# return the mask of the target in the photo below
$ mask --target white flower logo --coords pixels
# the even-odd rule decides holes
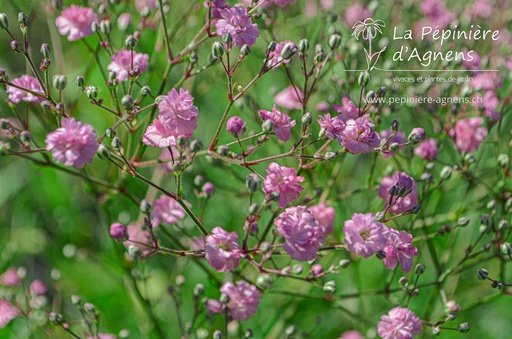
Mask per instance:
[[[352,36],[354,36],[358,41],[361,36],[365,40],[367,40],[369,45],[368,50],[364,48],[367,64],[367,71],[371,71],[375,66],[379,58],[381,53],[387,48],[385,47],[378,51],[372,54],[372,43],[373,39],[377,36],[377,33],[382,34],[382,29],[385,25],[384,21],[380,20],[374,20],[371,18],[367,18],[363,21],[358,21],[352,26],[353,31]],[[375,60],[372,66],[372,61],[375,57]]]

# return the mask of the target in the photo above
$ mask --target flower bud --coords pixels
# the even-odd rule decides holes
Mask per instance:
[[[269,242],[263,241],[265,242],[262,242],[259,248],[262,253],[265,253],[269,251],[270,249],[271,251],[271,244]]]
[[[306,39],[301,39],[298,44],[298,49],[300,53],[305,54],[308,52],[309,48],[310,45],[308,40]]]
[[[210,182],[206,182],[203,186],[202,188],[202,192],[205,198],[209,199],[212,198],[215,192],[215,188],[214,184]]]
[[[224,48],[222,44],[219,42],[217,41],[212,44],[212,55],[216,58],[220,58],[223,56],[224,52]]]
[[[138,42],[136,38],[132,35],[129,35],[125,40],[125,45],[128,49],[132,49],[136,46]]]
[[[398,131],[399,129],[400,124],[399,121],[395,120],[393,120],[390,126],[392,131]]]
[[[326,282],[323,287],[324,292],[329,293],[327,294],[332,294],[336,292],[336,285],[335,281],[331,281],[333,280]]]
[[[101,143],[99,146],[97,153],[100,158],[102,159],[106,159],[110,158],[111,154],[109,149],[108,148],[105,144]]]
[[[76,295],[72,295],[71,298],[71,300],[72,304],[76,306],[76,305],[80,305],[81,301],[81,298],[80,297]]]
[[[41,47],[40,51],[44,58],[48,59],[49,57],[50,59],[50,49],[48,44],[47,43],[43,43],[41,46]]]
[[[203,147],[203,146],[202,142],[198,139],[195,139],[191,141],[189,146],[191,151],[195,153],[195,152],[199,152]]]
[[[238,139],[245,131],[245,123],[243,119],[237,116],[234,116],[227,120],[227,131],[234,137]]]
[[[509,224],[507,220],[501,220],[499,221],[497,226],[498,230],[503,230],[509,227]]]
[[[262,274],[260,275],[259,275],[256,282],[258,286],[259,286],[264,289],[266,289],[271,286],[272,282],[272,280],[268,274]]]
[[[509,166],[509,164],[510,160],[508,155],[506,154],[499,154],[498,159],[497,157],[497,162],[500,167],[505,168]]]
[[[176,139],[176,141],[177,145],[181,146],[185,146],[186,144],[186,137],[182,135],[179,135]]]
[[[117,21],[117,23],[118,27],[121,32],[127,32],[132,22],[132,17],[130,13],[124,13],[120,15]]]
[[[226,304],[230,301],[230,299],[228,295],[224,293],[221,293],[221,294],[219,299],[221,303]]]
[[[275,127],[275,125],[273,121],[271,120],[266,120],[263,124],[263,129],[266,133],[270,133],[274,131]]]
[[[271,41],[268,45],[267,47],[267,51],[270,52],[271,52],[275,51],[277,43],[275,42],[277,41]]]
[[[281,57],[285,60],[291,59],[296,53],[298,49],[298,48],[293,42],[290,42],[286,43],[281,52]]]
[[[67,84],[67,77],[64,75],[54,75],[53,80],[53,86],[58,90],[63,90],[66,88]]]
[[[301,120],[304,125],[311,125],[312,121],[313,123],[313,118],[310,112],[306,112],[302,117],[302,119]]]
[[[376,253],[376,257],[380,260],[382,260],[386,258],[386,254],[385,251],[381,250],[377,252]]]
[[[439,326],[433,326],[432,329],[432,334],[437,335],[439,335],[441,332],[441,330]]]
[[[106,35],[110,34],[112,26],[111,28],[111,25],[110,20],[101,20],[100,25],[100,31],[104,34]]]
[[[124,95],[121,100],[121,104],[127,109],[133,107],[134,103],[134,101],[131,95]]]
[[[350,260],[344,259],[342,260],[340,260],[339,264],[340,268],[344,268],[343,269],[347,268],[350,264]]]
[[[9,25],[9,21],[7,15],[4,13],[0,13],[0,28],[3,29],[7,29]]]
[[[325,155],[325,159],[326,161],[330,161],[334,160],[337,155],[337,153],[335,152],[326,152]]]
[[[297,275],[302,273],[303,269],[303,265],[299,264],[296,264],[292,266],[292,272]]]
[[[509,256],[512,254],[512,247],[510,243],[506,242],[500,245],[501,254]]]
[[[13,40],[10,44],[11,48],[16,52],[21,53],[23,52],[23,49],[21,45],[17,40]]]
[[[468,225],[470,221],[470,219],[466,217],[460,217],[457,222],[457,225],[461,227],[464,227]]]
[[[180,275],[178,275],[175,280],[176,285],[178,286],[182,286],[184,285],[186,281],[184,276]]]
[[[229,153],[229,148],[225,145],[219,145],[217,149],[217,153],[221,155],[222,156],[227,156]]]
[[[80,87],[84,86],[85,82],[85,80],[83,76],[77,76],[75,84]]]
[[[479,269],[477,272],[478,279],[481,280],[486,280],[488,277],[488,271],[485,269]]]
[[[401,286],[407,286],[408,282],[406,277],[403,276],[399,278],[399,281],[398,281]]]
[[[50,312],[49,315],[49,321],[54,325],[59,325],[63,323],[64,321],[63,315],[59,313],[54,312]]]
[[[140,211],[145,214],[151,212],[152,206],[146,199],[143,199],[140,204]]]
[[[413,145],[425,140],[426,136],[426,134],[423,128],[414,128],[408,137],[408,141]]]
[[[462,322],[464,323],[459,324],[458,328],[459,332],[464,333],[465,333],[469,332],[470,328],[470,323],[466,322]]]
[[[335,49],[339,47],[341,43],[342,39],[342,36],[339,34],[332,34],[329,38],[328,43],[328,45],[331,49]]]
[[[366,71],[365,71],[361,73],[358,79],[358,84],[363,88],[367,86],[371,78],[370,74]]]
[[[130,245],[128,248],[128,253],[131,258],[135,260],[139,259],[142,255],[142,250],[138,247],[134,245]]]
[[[276,191],[272,192],[270,192],[272,193],[268,196],[270,201],[278,201],[280,197],[280,193]]]
[[[87,86],[86,90],[86,94],[89,99],[94,100],[96,99],[98,95],[98,91],[97,87],[93,86]]]
[[[151,11],[149,7],[145,6],[141,9],[141,10],[140,14],[141,18],[147,18],[151,15]]]
[[[383,211],[379,211],[381,212],[377,212],[375,215],[376,217],[376,221],[379,221],[380,222],[385,219],[385,213]]]
[[[398,151],[400,148],[400,144],[396,142],[394,142],[390,144],[389,148],[393,151]]]
[[[217,330],[213,333],[212,338],[215,339],[222,339],[223,337],[223,335],[221,331],[219,330]]]
[[[96,307],[91,303],[85,303],[84,306],[84,310],[89,313],[95,313],[96,311]]]
[[[245,56],[249,55],[251,51],[249,46],[246,44],[244,44],[240,50],[241,54],[244,56]]]
[[[30,132],[26,130],[24,130],[20,132],[20,140],[24,143],[28,143],[32,140],[32,136]]]
[[[116,131],[112,128],[107,128],[107,129],[105,133],[105,134],[108,138],[112,138],[116,136]]]
[[[384,87],[380,87],[377,91],[377,97],[384,97],[386,93],[386,87],[382,86]]]
[[[204,178],[202,176],[198,175],[194,178],[194,185],[198,186],[198,187],[203,185],[204,183]]]
[[[452,168],[449,166],[444,166],[440,173],[440,177],[443,179],[449,179],[451,176],[452,172]]]
[[[297,333],[297,329],[295,325],[290,325],[292,326],[287,327],[285,331],[285,333],[289,338],[293,336]]]
[[[229,33],[225,33],[227,34],[224,34],[222,38],[223,42],[227,44],[227,45],[231,44],[233,40],[231,35]]]
[[[251,214],[255,214],[257,213],[259,209],[259,205],[256,203],[254,203],[249,206],[249,213]]]
[[[28,23],[28,18],[26,14],[22,12],[18,13],[18,23],[21,25],[26,25],[27,21]]]
[[[122,146],[122,142],[120,138],[116,136],[115,136],[112,141],[111,144],[112,148],[116,150],[120,149]]]
[[[196,299],[204,293],[204,285],[200,283],[199,283],[195,285],[193,293],[194,298],[196,298]]]
[[[418,275],[422,275],[425,271],[425,265],[420,263],[421,264],[417,264],[415,268],[415,273]]]
[[[149,86],[143,86],[140,91],[140,95],[144,97],[151,95],[151,90]]]
[[[8,129],[12,126],[11,125],[10,121],[4,118],[1,118],[0,121],[0,129],[4,129],[2,130]]]
[[[251,329],[247,329],[244,334],[244,339],[249,339],[253,337],[253,333]]]
[[[100,28],[99,22],[95,21],[91,24],[91,31],[94,33],[98,32]]]

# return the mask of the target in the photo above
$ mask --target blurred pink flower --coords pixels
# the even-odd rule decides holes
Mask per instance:
[[[339,113],[339,117],[342,121],[346,122],[350,119],[354,120],[358,118],[359,110],[356,106],[348,97],[344,96],[341,100],[342,100],[342,105],[336,104],[332,106],[333,110],[334,110]]]
[[[419,156],[423,159],[429,161],[431,161],[437,158],[438,153],[437,144],[437,140],[433,138],[424,141],[420,143],[414,151],[415,154]]]
[[[411,270],[413,262],[413,256],[417,256],[418,252],[416,247],[412,246],[412,236],[408,233],[404,231],[399,232],[392,228],[388,228],[389,231],[388,236],[388,241],[387,245],[384,249],[386,256],[383,260],[384,265],[391,270],[395,269],[398,263],[400,263],[403,272],[406,273]]]
[[[464,57],[461,63],[466,69],[472,70],[476,70],[480,69],[481,64],[481,60],[480,56],[475,52],[477,51],[472,51],[471,55],[469,57],[468,53],[469,51],[465,48],[463,48],[462,51]],[[471,59],[473,60],[468,60]]]
[[[267,61],[267,66],[270,67],[274,67],[279,63],[286,64],[290,62],[292,58],[286,59],[285,59],[281,56],[283,49],[286,45],[287,44],[291,44],[296,47],[295,43],[289,40],[285,40],[276,44],[275,50],[269,53],[269,57]],[[297,97],[296,93],[292,93],[290,94],[295,96],[295,98]],[[294,99],[295,101],[299,101],[300,102],[298,99]],[[292,89],[293,90],[293,86],[290,86]],[[302,104],[301,107],[299,108],[302,108]]]
[[[149,57],[147,54],[141,53],[136,53],[123,49],[114,54],[111,58],[111,63],[107,67],[108,70],[117,73],[116,80],[121,82],[122,81],[127,81],[129,77],[129,72],[133,71],[137,74],[139,74],[147,69],[148,65]],[[131,62],[133,57],[133,63]]]
[[[394,205],[390,207],[388,211],[393,214],[397,214],[405,212],[411,209],[418,204],[418,195],[416,182],[411,178],[412,182],[411,192],[405,196],[393,197]],[[395,172],[392,177],[384,177],[379,188],[378,193],[381,198],[384,199],[385,203],[384,207],[387,208],[389,204],[390,198],[389,191],[391,187],[396,185],[399,183],[400,177],[405,174],[401,172]],[[400,187],[397,188],[400,190]]]
[[[324,202],[314,205],[308,208],[311,213],[316,219],[318,224],[321,228],[325,238],[329,234],[333,233],[334,229],[333,228],[333,221],[335,217],[335,211],[333,207],[329,207],[325,202]]]
[[[272,111],[259,110],[259,114],[263,121],[271,120],[274,123],[275,129],[274,131],[278,140],[286,141],[291,138],[291,134],[290,130],[296,123],[294,119],[292,122],[290,116],[285,113],[281,113],[274,104]]]
[[[348,332],[344,332],[339,338],[340,339],[366,339],[357,331],[346,331]]]
[[[318,225],[316,220],[312,213],[304,206],[297,206],[288,208],[278,216],[274,222],[280,234],[285,238],[286,242],[282,248],[294,259],[300,261],[308,261],[316,258],[319,245],[324,243],[325,240],[322,228]]]
[[[14,306],[6,300],[2,299],[0,299],[0,329],[5,327],[9,322],[15,318],[20,315],[20,311]]]
[[[260,302],[260,291],[255,286],[250,284],[245,281],[237,281],[236,286],[231,282],[224,283],[220,289],[220,291],[228,296],[229,300],[227,306],[233,319],[237,321],[245,321],[256,313]]]
[[[443,1],[444,0],[424,0],[421,4],[421,11],[425,17],[419,20],[414,24],[413,29],[413,34],[414,38],[419,39],[424,39],[422,33],[424,27],[435,27],[435,29],[443,29],[456,19],[455,14],[447,9]],[[432,38],[432,33],[428,34],[425,34],[425,37]]]
[[[47,288],[43,281],[36,279],[30,284],[29,289],[32,294],[37,295],[42,295],[46,293],[47,292]]]
[[[349,120],[346,122],[346,126],[341,135],[343,140],[343,144],[348,152],[355,154],[372,152],[376,148],[379,146],[380,142],[379,134],[372,130],[373,124],[369,116],[366,115],[355,120]]]
[[[445,309],[446,313],[457,316],[461,309],[461,306],[454,300],[448,300],[445,305]]]
[[[475,151],[479,146],[482,141],[487,137],[487,128],[481,126],[483,123],[483,119],[479,117],[475,117],[458,120],[454,127],[455,128],[450,129],[449,134],[452,138],[454,140],[455,146],[458,150],[462,152],[471,153]]]
[[[408,309],[400,307],[395,307],[387,315],[383,315],[377,326],[379,336],[384,339],[412,339],[414,334],[421,334],[422,330],[422,325],[418,316]]]
[[[303,176],[297,176],[297,173],[295,169],[281,166],[274,162],[271,162],[267,168],[267,174],[263,183],[263,191],[269,200],[272,193],[277,193],[279,196],[277,203],[278,207],[283,208],[289,203],[293,201],[299,197],[303,189],[299,184],[305,180]]]
[[[161,223],[170,224],[174,224],[185,217],[186,213],[182,206],[175,200],[163,194],[161,197],[155,200],[153,205],[153,209],[151,213],[152,223],[152,227],[157,227]]]
[[[114,222],[116,223],[111,224],[109,233],[112,238],[119,242],[122,242],[127,240],[128,238],[128,234],[126,226],[118,222]]]
[[[479,17],[484,18],[489,18],[492,16],[493,10],[493,5],[492,1],[486,0],[475,0],[473,4],[471,5],[467,5],[465,11],[472,19],[475,19]]]
[[[21,284],[21,280],[18,275],[17,273],[17,269],[15,268],[8,268],[0,277],[0,285],[7,287],[19,287]]]
[[[93,22],[97,21],[98,17],[92,8],[78,6],[76,5],[72,5],[68,8],[63,10],[60,16],[56,20],[56,25],[61,35],[66,35],[69,41],[79,40],[87,36],[93,35],[92,26]]]
[[[470,86],[476,89],[476,90],[493,91],[497,89],[501,86],[501,80],[495,75],[491,72],[479,72],[473,76],[471,83],[470,81]]]
[[[217,21],[215,25],[216,29],[216,34],[221,37],[226,34],[228,34],[232,37],[233,45],[237,46],[240,48],[245,44],[251,47],[256,42],[256,38],[259,37],[259,33],[257,24],[253,24],[251,19],[247,16],[245,8],[241,7],[231,7],[220,10],[220,14],[222,18]]]
[[[128,240],[124,241],[123,243],[127,249],[130,245],[134,245],[138,247],[142,250],[142,255],[146,256],[150,254],[152,250],[154,245],[150,234],[148,230],[143,230],[139,224],[134,223],[127,225],[128,236]]]
[[[476,96],[481,96],[477,92],[474,97],[475,99],[473,106],[477,108],[483,107],[483,114],[488,117],[496,121],[500,119],[500,113],[497,108],[500,102],[499,98],[496,95],[494,91],[486,91],[483,97],[481,97],[481,103],[480,100],[476,101]]]
[[[375,221],[375,216],[373,213],[361,214],[357,213],[352,215],[352,219],[346,220],[342,231],[345,236],[345,242],[348,250],[353,253],[362,257],[368,258],[384,248],[387,243],[387,235],[388,229],[384,224]]]
[[[238,138],[245,132],[245,123],[243,119],[237,116],[232,116],[234,117],[229,118],[226,125],[227,125],[227,130],[233,137]]]
[[[76,121],[74,118],[63,118],[61,122],[61,127],[47,135],[46,140],[46,150],[51,152],[55,161],[62,163],[67,166],[73,166],[77,168],[82,168],[87,163],[91,162],[98,149],[99,145],[96,140],[97,134],[91,125]]]
[[[506,67],[510,70],[512,70],[512,58],[511,58],[509,59],[508,59],[506,63]]]
[[[44,100],[44,98],[15,87],[7,85],[6,90],[9,100],[14,103],[18,103],[22,100],[26,102],[40,102]],[[13,79],[12,83],[23,88],[25,88],[36,93],[44,94],[43,90],[39,82],[35,77],[28,75],[24,75],[19,78]]]
[[[267,0],[263,3],[262,3],[261,7],[266,9],[275,5],[283,8],[289,5],[291,5],[295,4],[296,0]],[[251,5],[253,1],[251,0],[241,0],[240,2],[246,6],[250,6]]]
[[[338,140],[339,144],[343,144],[342,133],[346,126],[344,122],[338,116],[331,118],[330,112],[322,116],[319,117],[318,122],[321,128],[325,131],[325,135],[328,139],[332,139],[336,138]]]
[[[301,99],[303,98],[303,93],[298,88],[296,89],[292,85],[287,87],[282,91],[276,94],[274,98],[274,102],[278,105],[289,110],[294,109],[300,110],[302,107]]]
[[[237,242],[238,236],[236,232],[229,233],[220,227],[216,227],[212,230],[212,234],[206,236],[205,249],[205,256],[211,267],[220,272],[234,271],[239,266],[241,249]]]
[[[140,11],[145,7],[146,7],[151,10],[154,10],[158,8],[158,4],[157,0],[136,0],[135,2],[135,6],[138,11]]]
[[[347,28],[352,29],[353,25],[358,21],[363,21],[368,18],[371,18],[371,13],[369,9],[365,6],[363,6],[358,3],[355,3],[346,9],[345,14],[344,21],[347,27]]]
[[[388,145],[390,145],[394,143],[397,143],[401,145],[405,143],[406,141],[405,135],[404,131],[399,130],[391,139],[391,140]],[[392,131],[390,129],[386,130],[385,130],[380,133],[380,137],[383,141],[387,140],[390,135]],[[386,159],[386,158],[394,156],[395,152],[391,150],[387,150],[382,152],[383,157]],[[406,146],[401,146],[398,148],[402,149]]]

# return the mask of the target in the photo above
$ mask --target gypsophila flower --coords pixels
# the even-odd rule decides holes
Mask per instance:
[[[126,226],[118,222],[116,222],[111,225],[109,233],[112,238],[119,242],[126,241],[128,238],[128,234]]]
[[[17,273],[17,269],[15,268],[8,268],[0,277],[0,285],[7,287],[17,287],[21,285],[21,280],[18,275]]]
[[[137,53],[127,50],[123,49],[114,54],[111,58],[111,63],[107,67],[108,70],[117,73],[116,80],[119,81],[127,81],[129,76],[129,72],[133,71],[138,74],[146,70],[148,66],[149,56],[148,54],[141,53]]]
[[[352,215],[352,219],[345,221],[344,226],[342,231],[345,236],[345,242],[348,250],[353,253],[362,257],[368,258],[385,247],[387,243],[387,228],[384,224],[375,221],[375,216],[373,213],[361,214],[356,213]]]
[[[61,35],[66,35],[69,41],[79,40],[87,36],[93,35],[91,27],[93,23],[98,20],[98,17],[92,8],[84,7],[75,5],[71,5],[71,7],[63,10],[61,14],[56,20],[56,25]]]
[[[73,166],[77,168],[82,168],[87,163],[91,162],[98,149],[99,145],[96,140],[97,134],[91,125],[76,121],[74,118],[63,118],[61,122],[61,127],[47,135],[46,140],[46,150],[52,153],[54,160],[68,166]]]
[[[229,297],[229,301],[226,306],[229,310],[233,320],[240,321],[245,321],[256,313],[260,302],[260,291],[255,286],[250,284],[245,281],[237,281],[236,285],[231,282],[224,283],[220,289],[220,291]]]
[[[242,118],[241,118],[237,116],[234,116],[229,119],[228,120],[226,125],[227,130],[233,137],[238,138],[244,133],[245,129],[245,123]]]
[[[337,104],[333,105],[332,107],[339,115],[338,117],[344,122],[346,122],[351,119],[354,120],[358,118],[359,116],[359,110],[356,106],[348,97],[345,96],[341,99],[342,103],[341,105]]]
[[[396,307],[389,311],[388,315],[383,315],[377,326],[379,336],[384,339],[412,339],[414,334],[421,334],[422,330],[422,325],[418,316],[408,309],[400,307]]]
[[[37,295],[42,295],[46,293],[47,292],[47,288],[45,284],[41,280],[37,279],[30,284],[29,289],[32,294]]]
[[[215,227],[210,235],[206,235],[205,248],[205,256],[211,267],[220,272],[234,271],[238,267],[240,260],[241,249],[237,242],[238,236],[236,232],[229,233],[220,227]]]
[[[211,5],[211,11],[213,19],[218,19],[222,18],[221,13],[223,9],[229,8],[229,5],[224,1],[226,0],[214,0],[212,1],[205,1],[203,5],[206,7]]]
[[[151,212],[152,226],[157,227],[161,223],[170,224],[174,224],[185,217],[186,213],[184,209],[176,200],[164,195],[154,201],[153,208]]]
[[[346,331],[348,332],[344,332],[339,338],[340,339],[366,339],[357,331]]]
[[[0,299],[0,329],[6,327],[9,322],[15,318],[20,315],[20,312],[17,307],[16,307],[10,303],[6,300],[2,299]]]
[[[408,233],[404,231],[398,231],[392,228],[389,228],[387,246],[383,249],[386,255],[386,256],[383,260],[384,265],[389,269],[394,270],[399,262],[403,272],[406,273],[411,270],[413,263],[413,256],[418,256],[418,252],[416,247],[412,246],[412,236]]]
[[[270,52],[269,55],[267,62],[267,66],[270,67],[274,67],[279,64],[286,64],[290,62],[291,58],[284,59],[282,55],[283,48],[287,45],[285,44],[291,44],[295,45],[292,41],[288,40],[286,40],[276,44],[275,50]],[[302,106],[298,109],[302,108]]]
[[[321,228],[325,237],[326,236],[334,231],[333,226],[333,222],[335,215],[335,211],[333,207],[329,207],[324,201],[320,203],[312,206],[308,208],[311,213],[316,219],[318,224]]]
[[[259,37],[259,33],[257,24],[253,24],[251,18],[248,17],[244,8],[242,7],[233,7],[222,9],[220,12],[221,19],[218,20],[215,25],[217,35],[221,37],[228,33],[231,36],[233,45],[240,48],[244,45],[248,45],[250,48],[256,42],[256,38]]]
[[[372,130],[373,124],[369,116],[366,115],[355,120],[347,120],[346,125],[341,135],[345,148],[351,153],[355,154],[372,152],[376,148],[379,146],[380,142],[379,134]]]
[[[295,169],[282,166],[272,161],[267,168],[267,174],[263,183],[263,191],[269,200],[271,193],[277,193],[279,196],[277,204],[280,208],[284,208],[288,203],[293,201],[299,197],[303,189],[304,188],[298,184],[306,179],[301,176],[297,176],[297,173]]]
[[[343,141],[342,137],[342,133],[346,126],[344,122],[337,116],[332,118],[329,112],[323,116],[319,116],[318,122],[320,126],[325,133],[325,135],[328,139],[332,139],[336,138],[341,145]]]
[[[317,221],[311,212],[305,206],[289,207],[278,216],[274,222],[280,234],[285,238],[286,242],[282,248],[294,259],[300,261],[308,261],[316,258],[319,245],[325,242],[324,234],[322,228],[318,225]]]
[[[44,98],[35,95],[31,93],[15,87],[7,85],[6,90],[9,100],[15,103],[19,103],[20,101],[31,102],[40,102],[44,100]],[[24,75],[19,78],[13,79],[12,83],[20,87],[25,88],[36,93],[44,94],[43,90],[39,82],[35,77],[28,75]]]
[[[393,197],[393,206],[390,207],[388,211],[391,213],[396,214],[402,213],[411,209],[418,204],[418,195],[416,183],[413,179],[408,176],[412,181],[411,192],[408,195],[400,197]],[[378,193],[381,198],[385,200],[385,208],[388,208],[390,196],[389,192],[390,188],[395,185],[399,182],[401,176],[406,175],[405,173],[399,172],[395,172],[392,177],[384,177],[381,182]]]
[[[148,256],[151,252],[153,245],[149,231],[143,230],[139,224],[133,223],[127,226],[128,236],[128,240],[123,242],[124,246],[128,249],[130,245],[134,245],[138,247],[142,250],[142,257]]]
[[[414,151],[415,154],[419,156],[423,159],[429,161],[431,161],[437,158],[438,153],[437,144],[437,140],[433,138],[424,141],[420,143]]]
[[[482,141],[486,138],[488,133],[486,128],[481,126],[483,122],[483,119],[479,117],[473,117],[459,120],[455,125],[449,132],[449,135],[453,138],[455,145],[458,150],[462,152],[471,153],[475,151],[479,146]]]
[[[302,105],[301,101],[304,96],[300,89],[296,88],[292,85],[290,85],[280,92],[275,95],[274,100],[275,104],[289,110],[295,109],[299,110],[302,109]]]
[[[272,111],[259,110],[259,114],[263,121],[271,120],[275,126],[275,132],[277,140],[286,141],[291,138],[291,134],[290,129],[296,124],[295,120],[291,121],[291,119],[289,115],[280,112],[274,104]]]

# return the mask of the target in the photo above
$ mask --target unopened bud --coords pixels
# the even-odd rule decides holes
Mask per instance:
[[[210,182],[206,182],[203,186],[202,188],[202,192],[205,198],[209,199],[212,198],[215,192],[215,188],[214,184]]]
[[[0,129],[7,129],[11,127],[11,125],[10,121],[4,118],[1,118],[0,121]]]
[[[63,315],[59,313],[54,312],[50,312],[49,315],[49,320],[52,324],[57,325],[59,325],[63,323],[64,321]]]
[[[103,159],[107,159],[110,158],[111,154],[110,151],[106,145],[101,143],[99,146],[97,153],[99,157]]]
[[[223,335],[221,331],[219,330],[217,330],[213,333],[212,338],[215,339],[222,339],[223,337]]]
[[[77,76],[75,84],[80,87],[84,86],[85,82],[85,80],[83,76]]]
[[[371,78],[370,74],[366,71],[365,71],[361,73],[358,79],[358,84],[363,88],[367,86]]]
[[[329,293],[327,294],[332,294],[336,292],[336,286],[337,288],[335,281],[329,281],[325,283],[323,287],[324,292]]]
[[[335,152],[326,152],[325,155],[325,160],[327,161],[331,161],[335,159],[337,155],[337,153]]]
[[[444,166],[440,173],[440,177],[443,179],[449,179],[451,176],[452,172],[452,168],[449,166]]]
[[[256,282],[258,286],[259,286],[264,289],[266,289],[271,286],[272,282],[272,280],[268,274],[262,274],[260,275],[259,275]]]
[[[134,245],[130,245],[128,249],[128,253],[132,259],[136,260],[140,258],[142,255],[142,250],[138,247]]]
[[[340,261],[339,264],[340,268],[344,268],[343,269],[347,268],[350,264],[350,260],[344,259]]]
[[[338,34],[332,34],[329,38],[328,42],[328,46],[332,49],[335,49],[339,47],[341,43],[342,39],[342,36]]]
[[[425,130],[422,128],[414,128],[408,137],[408,141],[412,144],[416,144],[424,140],[425,140],[426,136]]]
[[[504,255],[508,255],[509,257],[512,253],[512,247],[510,243],[507,242],[502,244],[501,243],[500,247],[501,253]]]
[[[400,124],[399,121],[395,120],[393,120],[390,126],[392,131],[398,131],[399,129]]]
[[[509,166],[509,164],[510,160],[508,155],[506,154],[500,154],[497,159],[498,165],[503,168],[505,168]]]
[[[110,20],[101,20],[100,25],[100,31],[104,34],[106,35],[110,34],[112,26],[111,28],[111,25]]]
[[[415,273],[418,275],[422,275],[425,271],[425,265],[420,263],[421,264],[417,264],[415,268]]]
[[[134,103],[134,101],[131,95],[124,95],[121,100],[121,104],[127,109],[133,107]]]
[[[298,48],[293,42],[290,42],[286,43],[281,52],[281,57],[286,60],[291,59],[296,53],[298,49]]]
[[[297,329],[296,326],[292,325],[288,327],[287,327],[285,331],[285,334],[289,337],[290,337],[296,334],[297,333]]]
[[[274,131],[275,129],[275,125],[273,121],[271,120],[266,120],[263,124],[263,129],[266,133],[270,133]]]
[[[151,95],[151,90],[149,86],[143,86],[140,91],[140,95],[144,96],[143,97]]]
[[[86,89],[86,94],[89,99],[94,100],[96,99],[98,95],[98,91],[97,87],[93,86],[88,86]]]
[[[488,271],[485,269],[479,269],[477,272],[478,279],[481,280],[486,280],[488,277]]]
[[[112,141],[111,144],[112,148],[116,150],[120,149],[122,146],[122,142],[120,138],[116,136],[115,136]]]
[[[9,21],[7,15],[4,13],[0,13],[0,28],[3,29],[7,29],[9,26]]]
[[[308,40],[306,39],[301,39],[298,44],[298,49],[300,53],[304,54],[308,52],[309,48],[310,45]]]
[[[311,125],[312,121],[313,123],[313,118],[310,112],[308,112],[304,114],[301,120],[304,125]]]
[[[271,52],[275,51],[277,43],[275,42],[277,41],[271,41],[268,45],[267,47],[267,51]]]
[[[459,324],[458,328],[459,332],[464,333],[465,333],[469,332],[470,328],[470,323],[466,322],[462,322],[464,323]]]
[[[470,221],[470,219],[466,217],[460,217],[457,222],[458,226],[464,227],[468,225]]]
[[[151,211],[152,207],[152,205],[145,199],[143,199],[140,204],[140,211],[145,214],[149,213]]]
[[[26,14],[22,12],[18,13],[18,23],[21,25],[26,25],[27,21],[28,23],[28,18]]]
[[[21,45],[17,40],[13,40],[10,44],[11,48],[16,52],[21,53],[23,52],[23,49]]]
[[[228,33],[227,33],[223,35],[222,39],[225,43],[229,45],[230,44],[231,44],[233,40],[231,35]]]
[[[67,84],[67,77],[64,75],[54,75],[53,80],[53,86],[58,90],[63,90],[66,88]]]
[[[228,295],[224,293],[221,294],[219,299],[221,303],[226,304],[230,301],[230,299]]]
[[[28,143],[32,140],[32,136],[30,132],[26,130],[24,130],[20,132],[20,140],[24,143]]]
[[[386,93],[386,87],[382,86],[384,87],[380,87],[377,91],[377,96],[380,97],[384,97]]]
[[[40,52],[41,52],[44,58],[50,58],[50,49],[48,44],[47,43],[43,43],[41,46]]]
[[[128,49],[132,49],[136,46],[138,41],[137,40],[133,35],[129,35],[125,40],[125,45]]]
[[[292,266],[292,272],[297,275],[302,273],[303,269],[303,265],[299,264],[296,264]]]
[[[72,295],[71,297],[71,301],[73,305],[80,305],[81,301],[81,298],[80,297],[76,295]]]
[[[246,44],[244,44],[240,50],[241,54],[244,56],[245,56],[249,55],[251,51],[249,46]]]

